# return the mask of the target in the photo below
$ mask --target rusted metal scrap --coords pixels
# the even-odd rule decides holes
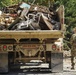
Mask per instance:
[[[17,17],[15,17],[14,22],[11,22],[9,25],[6,25],[7,27],[6,27],[5,28],[3,27],[3,28],[1,28],[2,27],[2,25],[0,26],[0,30],[7,29],[7,30],[59,30],[61,25],[60,25],[60,22],[55,19],[54,19],[57,15],[55,11],[50,11],[49,8],[46,7],[46,6],[40,6],[40,5],[29,5],[30,6],[29,9],[26,8],[26,6],[24,8],[21,8],[20,14],[18,14],[18,12],[20,9],[19,10],[14,9],[16,10],[15,14],[18,14],[18,16],[16,15]],[[18,5],[17,5],[17,8],[18,8]],[[9,17],[11,17],[10,15]],[[19,7],[20,8],[20,6]],[[7,24],[5,23],[5,24]],[[25,4],[26,5],[26,4]],[[11,8],[11,7],[10,8]],[[55,17],[54,16],[55,16]]]
[[[54,15],[54,14],[53,10],[51,13],[50,11],[46,6],[36,5],[32,5],[29,11],[30,12],[35,12],[33,11],[38,12],[40,12],[48,14]]]

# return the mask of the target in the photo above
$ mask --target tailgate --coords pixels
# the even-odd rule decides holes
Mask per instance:
[[[39,31],[35,30],[31,31],[32,30],[28,30],[26,31],[0,31],[0,39],[8,39],[6,38],[11,39],[9,38],[15,39],[28,38],[38,38],[42,39],[49,38],[63,38],[64,36],[62,31],[58,30],[37,30]]]

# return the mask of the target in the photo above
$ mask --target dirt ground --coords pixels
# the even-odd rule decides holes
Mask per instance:
[[[63,70],[66,71],[76,71],[76,57],[74,58],[75,68],[74,70],[71,70],[71,51],[70,50],[68,51],[64,51],[63,55],[64,53],[63,57],[64,55],[63,66]]]

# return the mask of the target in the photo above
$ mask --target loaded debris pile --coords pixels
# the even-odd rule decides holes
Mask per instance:
[[[0,30],[60,30],[61,28],[61,26],[58,15],[56,12],[57,11],[52,9],[54,8],[47,8],[46,6],[34,5],[30,5],[26,3],[22,3],[22,4],[16,6],[15,9],[14,6],[12,12],[14,10],[14,15],[13,12],[10,14],[11,13],[7,14],[8,13],[0,15],[1,19],[0,20]],[[13,8],[9,7],[7,8],[11,9]]]

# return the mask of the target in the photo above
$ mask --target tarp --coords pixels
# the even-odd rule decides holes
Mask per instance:
[[[26,3],[22,3],[20,6],[20,8],[28,8],[29,10],[30,6],[30,5]]]

